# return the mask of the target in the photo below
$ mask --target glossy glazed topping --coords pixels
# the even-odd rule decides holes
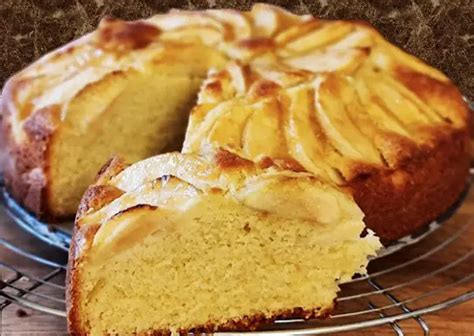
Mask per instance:
[[[363,85],[357,90],[365,109],[380,111],[380,104],[397,111],[405,109],[407,114],[420,110],[416,117],[404,119],[401,115],[401,121],[437,122],[448,119],[456,126],[462,126],[466,118],[463,104],[457,100],[457,92],[443,74],[393,46],[367,24],[358,22],[320,20],[308,15],[298,16],[273,6],[257,3],[248,13],[230,10],[176,11],[135,22],[104,19],[96,31],[46,56],[15,76],[8,92],[7,102],[9,110],[17,112],[16,118],[20,123],[35,111],[47,106],[58,105],[64,120],[69,102],[85,88],[112,74],[130,71],[146,71],[157,65],[168,67],[171,74],[181,73],[203,76],[208,69],[221,68],[233,61],[250,66],[252,73],[281,87],[288,87],[306,83],[306,89],[332,90],[332,94],[338,96],[342,94],[339,88],[353,82]],[[249,79],[235,65],[226,69],[231,75],[231,85],[221,85],[228,90],[221,92],[209,85],[201,97],[201,103],[223,100],[238,93],[243,94],[250,90],[253,95],[259,96],[271,93],[264,88],[247,87]],[[400,124],[397,131],[405,135],[408,131]],[[374,91],[371,86],[381,82]],[[338,75],[350,77],[339,80]],[[373,98],[381,104],[371,102]]]

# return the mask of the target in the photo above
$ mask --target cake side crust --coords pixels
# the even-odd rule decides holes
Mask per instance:
[[[386,241],[398,239],[415,231],[444,213],[458,198],[466,186],[470,166],[469,151],[469,138],[467,130],[454,130],[448,134],[441,132],[437,134],[437,143],[433,148],[420,150],[418,154],[395,170],[385,171],[381,170],[367,176],[359,176],[349,182],[346,187],[353,195],[356,202],[361,208],[366,216],[364,220],[367,226],[378,233],[379,237]]]
[[[23,121],[21,129],[14,130],[13,118],[21,118],[22,113],[14,107],[15,98],[17,91],[24,83],[12,77],[5,86],[3,91],[1,129],[3,159],[1,163],[7,190],[18,202],[30,211],[43,219],[50,221],[59,221],[65,219],[55,216],[55,211],[48,206],[49,188],[49,159],[51,144],[54,140],[54,134],[60,123],[60,106],[52,105],[36,110]],[[18,142],[17,136],[21,136],[22,142]]]
[[[126,166],[125,162],[119,157],[113,157],[103,165],[97,175],[95,183],[88,188],[81,200],[75,222],[69,252],[68,265],[66,277],[66,296],[67,324],[68,330],[71,335],[88,335],[81,321],[80,301],[80,266],[81,257],[90,247],[94,237],[100,225],[91,225],[79,226],[79,219],[88,212],[94,209],[96,210],[123,194],[119,189],[107,184],[110,179],[124,169]]]
[[[80,309],[80,285],[81,281],[80,264],[82,253],[88,249],[92,243],[93,238],[99,227],[100,226],[89,226],[79,227],[75,225],[73,233],[73,237],[69,251],[68,266],[66,276],[66,300],[67,322],[67,327],[70,335],[89,335],[81,319],[82,313]]]
[[[273,312],[269,315],[257,314],[230,319],[220,324],[209,322],[201,325],[186,329],[179,329],[176,333],[183,336],[191,334],[207,334],[215,332],[234,332],[255,331],[261,326],[272,323],[276,320],[281,319],[301,319],[305,320],[316,319],[326,319],[334,311],[334,303],[333,306],[323,310],[319,308],[309,309],[296,308]],[[69,321],[68,326],[69,334],[73,336],[85,336],[89,333],[82,328],[79,322],[78,314],[73,314],[73,316],[69,315]],[[168,336],[173,335],[172,330],[162,329],[157,329],[153,330],[136,331],[133,335],[139,335]],[[114,336],[119,335],[118,333],[105,333],[105,335]]]

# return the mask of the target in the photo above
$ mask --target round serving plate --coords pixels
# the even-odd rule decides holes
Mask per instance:
[[[68,251],[72,236],[73,222],[51,223],[43,222],[23,208],[15,199],[11,197],[0,179],[0,200],[5,207],[7,213],[13,220],[18,225],[29,233],[35,236],[41,240],[62,250]],[[391,242],[381,249],[373,259],[383,257],[391,254],[420,241],[441,227],[456,211],[460,207],[469,191],[470,183],[468,182],[465,189],[456,202],[442,215],[437,219],[429,223],[411,234]]]

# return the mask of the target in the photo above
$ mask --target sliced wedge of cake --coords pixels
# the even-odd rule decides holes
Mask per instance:
[[[221,150],[209,157],[175,153],[157,156],[127,167],[115,158],[103,171],[97,181],[86,193],[75,225],[74,244],[71,249],[68,289],[68,316],[70,333],[80,335],[98,335],[167,334],[176,332],[254,329],[262,323],[281,317],[318,318],[330,313],[341,282],[349,279],[356,273],[364,273],[368,256],[374,255],[380,246],[378,239],[370,232],[362,237],[364,229],[363,215],[351,196],[330,183],[306,173],[297,173],[272,167],[264,169],[227,151]]]

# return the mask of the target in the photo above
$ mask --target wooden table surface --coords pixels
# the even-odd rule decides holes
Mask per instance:
[[[474,224],[469,226],[459,239],[423,261],[381,277],[377,281],[385,287],[389,287],[424,276],[427,278],[392,292],[400,299],[406,299],[454,282],[464,276],[474,273],[474,257],[467,257],[455,267],[443,272],[443,266],[474,250]],[[0,335],[66,335],[65,319],[11,304],[1,312]],[[438,246],[460,229],[464,225],[474,219],[474,189],[463,205],[452,218],[428,238],[391,256],[371,263],[370,268],[371,272],[415,258]],[[429,327],[431,335],[474,335],[474,300],[437,312],[422,317]],[[0,237],[25,249],[63,264],[66,260],[65,254],[39,241],[12,223],[1,208],[0,211]],[[20,257],[4,248],[0,247],[0,262],[15,266],[28,274],[43,276],[52,269],[44,267]],[[430,305],[461,293],[474,290],[474,281],[472,280],[435,295],[408,304],[409,308],[413,309]],[[394,330],[388,325],[355,332],[344,333],[344,335],[395,335]],[[422,330],[415,320],[407,320],[398,323],[406,335],[423,335]],[[371,302],[381,307],[389,303],[382,295],[370,297]],[[64,274],[60,274],[53,280],[60,285],[64,280]],[[13,275],[2,270],[2,280],[6,280]],[[387,314],[397,314],[401,311],[397,308],[389,310]],[[350,292],[351,288],[344,287],[343,296]],[[438,269],[439,273],[433,276],[426,275]],[[367,282],[361,282],[361,286],[368,286]],[[345,305],[340,305],[339,310],[345,309]],[[61,308],[63,304],[57,303],[57,307]]]

